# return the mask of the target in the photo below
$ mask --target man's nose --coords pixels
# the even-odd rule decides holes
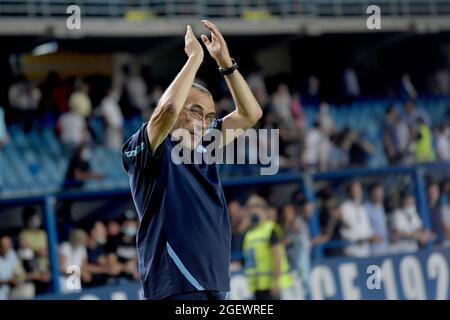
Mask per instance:
[[[202,119],[202,128],[204,132],[208,127],[208,122],[204,116]]]
[[[201,120],[196,120],[194,123],[194,128],[196,129],[193,129],[199,131],[195,134],[203,133],[204,129],[204,120],[200,121]]]

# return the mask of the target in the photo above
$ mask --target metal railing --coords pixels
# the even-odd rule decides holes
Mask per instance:
[[[67,7],[74,4],[80,7],[82,16],[96,18],[110,18],[136,20],[188,17],[193,18],[203,17],[220,18],[238,18],[251,19],[280,18],[300,16],[346,17],[367,15],[367,6],[374,4],[379,6],[384,16],[437,16],[450,14],[450,0],[383,0],[379,1],[357,0],[232,0],[170,0],[166,1],[158,0],[10,0],[0,0],[0,17],[27,17],[42,18],[66,16]]]

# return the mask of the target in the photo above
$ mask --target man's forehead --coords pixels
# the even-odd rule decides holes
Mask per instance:
[[[189,93],[188,97],[187,98],[187,102],[190,104],[194,104],[198,105],[202,107],[205,113],[214,112],[215,112],[215,109],[214,102],[211,96],[207,93],[194,88],[192,88]]]

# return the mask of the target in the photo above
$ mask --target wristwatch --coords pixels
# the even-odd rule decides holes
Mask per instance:
[[[237,63],[236,63],[235,59],[231,58],[231,60],[233,64],[230,68],[219,68],[219,72],[220,71],[222,75],[229,75],[233,73],[238,67]]]

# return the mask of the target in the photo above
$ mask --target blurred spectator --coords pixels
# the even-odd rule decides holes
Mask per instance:
[[[435,234],[437,238],[438,243],[442,243],[444,239],[445,233],[445,228],[442,211],[442,208],[439,201],[440,199],[440,191],[438,183],[432,181],[427,188],[428,208],[430,219],[431,225],[431,229]]]
[[[305,146],[303,154],[303,162],[306,167],[316,168],[320,170],[326,170],[327,168],[331,145],[328,137],[321,129],[318,121],[315,121],[312,128],[306,132],[305,142]]]
[[[90,275],[88,271],[88,264],[87,247],[88,237],[85,231],[79,229],[75,229],[71,231],[68,242],[63,242],[59,247],[60,273],[61,271],[60,286],[63,292],[68,292],[81,289],[81,282],[87,281],[88,283],[90,279]]]
[[[291,112],[297,128],[301,130],[305,130],[307,125],[305,112],[303,107],[301,103],[301,99],[300,94],[296,92],[292,95],[291,100]]]
[[[330,150],[327,168],[330,170],[342,168],[348,166],[349,162],[349,158],[348,153],[343,147],[345,142],[344,135],[341,133],[336,133],[330,136]]]
[[[342,226],[340,231],[343,239],[349,241],[349,245],[345,247],[344,252],[347,256],[362,257],[366,257],[370,255],[370,242],[379,240],[379,236],[374,234],[371,226],[369,217],[365,207],[363,204],[363,191],[361,183],[358,181],[352,181],[348,189],[348,199],[341,204],[340,208],[344,225]]]
[[[322,244],[328,241],[329,237],[325,234],[321,234],[314,238],[311,237],[309,229],[310,221],[314,213],[314,204],[310,201],[304,199],[299,202],[299,214],[296,219],[296,224],[298,225],[299,233],[299,249],[297,259],[295,266],[297,267],[299,275],[303,285],[304,291],[306,293],[310,292],[310,287],[309,283],[311,266],[311,250],[313,245]]]
[[[344,140],[342,144],[343,149],[348,152],[349,162],[350,166],[367,166],[368,160],[369,155],[373,153],[373,146],[369,142],[369,141],[362,137],[360,133],[356,131],[349,129],[345,129],[343,133],[343,138]]]
[[[434,73],[433,78],[432,88],[431,88],[433,93],[439,95],[446,95],[450,93],[450,74],[448,66],[444,65]]]
[[[391,105],[387,109],[386,113],[382,127],[382,135],[384,149],[387,156],[390,164],[395,164],[399,163],[402,159],[403,155],[405,149],[408,144],[409,138],[409,130],[405,124],[401,120],[398,114],[398,112],[395,106]],[[402,133],[404,136],[406,132],[407,137],[402,136]]]
[[[97,220],[90,229],[87,247],[87,271],[90,275],[89,279],[85,279],[86,283],[85,286],[97,286],[106,284],[111,276],[117,276],[121,270],[119,263],[110,265],[108,262],[106,250],[107,236],[107,231],[105,225],[101,222]]]
[[[400,86],[400,95],[404,98],[411,99],[415,100],[416,99],[418,95],[409,75],[410,74],[404,74],[401,79]]]
[[[273,206],[269,206],[267,210],[267,219],[271,221],[276,222],[279,220],[279,216],[277,208]]]
[[[25,273],[18,258],[13,248],[11,238],[7,236],[0,236],[0,300],[27,298],[33,298],[34,292],[32,286],[28,286],[23,284],[25,280]]]
[[[307,82],[307,93],[305,99],[306,97],[306,103],[313,105],[318,105],[319,101],[320,87],[320,81],[318,77],[314,75],[312,75],[308,77]]]
[[[228,203],[228,209],[230,217],[232,237],[231,240],[231,252],[234,253],[241,252],[242,250],[244,236],[250,224],[250,220],[245,208],[244,210],[241,205],[238,201],[234,200]],[[232,263],[237,261],[240,265],[241,257],[236,258],[232,257]]]
[[[445,239],[444,244],[446,245],[450,245],[450,188],[448,188],[447,193],[447,203],[443,206],[442,211],[442,217],[444,232]]]
[[[87,247],[88,261],[94,263],[101,259],[98,259],[103,256],[104,252],[104,247],[107,241],[107,230],[105,225],[101,221],[96,221],[90,229],[88,234],[89,238]]]
[[[252,223],[251,227],[245,236],[243,245],[245,261],[245,272],[248,280],[249,290],[253,293],[256,300],[277,300],[281,298],[281,290],[292,286],[292,278],[289,272],[289,265],[284,246],[282,242],[283,234],[280,226],[276,223],[268,219],[268,207],[264,200],[254,197],[248,200],[246,205],[249,209],[251,214]]]
[[[9,137],[5,121],[5,116],[3,108],[0,105],[0,149],[9,142]]]
[[[40,113],[44,115],[49,113],[57,118],[61,114],[67,112],[69,109],[69,99],[71,92],[71,85],[69,85],[69,81],[62,80],[57,72],[52,71],[48,73],[47,77],[44,81],[40,86],[40,89],[42,93],[42,97],[39,108],[40,109]]]
[[[106,247],[116,246],[115,245],[115,244],[120,236],[120,225],[117,221],[113,220],[111,220],[106,223],[107,235],[107,240]]]
[[[283,206],[280,219],[280,224],[283,230],[283,242],[286,248],[286,252],[289,264],[289,266],[297,271],[301,280],[304,294],[306,294],[309,290],[309,280],[310,264],[312,243],[309,230],[308,221],[312,213],[313,209],[312,203],[304,201],[300,204],[300,214],[296,215],[296,209],[294,205],[289,203]]]
[[[89,146],[84,144],[79,147],[78,148],[71,159],[66,173],[63,188],[67,189],[78,188],[83,187],[85,181],[90,180],[99,180],[105,178],[102,174],[95,172],[90,169],[90,162],[92,155],[92,151]]]
[[[31,130],[33,125],[35,113],[39,103],[41,97],[41,93],[39,89],[32,85],[24,75],[18,75],[14,83],[10,87],[8,93],[9,103],[11,108],[12,116],[13,121],[18,121],[21,125],[23,129],[27,132]]]
[[[123,116],[120,107],[118,103],[119,97],[118,93],[112,88],[110,88],[106,96],[102,100],[100,106],[99,111],[101,115],[105,121],[106,125],[105,140],[105,146],[112,150],[119,151],[123,144]]]
[[[346,101],[351,101],[356,98],[359,97],[360,93],[360,87],[357,75],[354,69],[350,67],[349,67],[344,70],[342,77],[343,89],[343,96],[348,100]]]
[[[75,150],[82,144],[89,140],[89,133],[86,122],[85,118],[72,110],[61,115],[59,119],[57,124],[60,134],[60,140],[64,145],[66,154],[71,154]]]
[[[142,116],[143,112],[144,114],[145,109],[149,107],[149,99],[147,89],[148,91],[147,85],[144,79],[143,69],[139,70],[139,72],[131,72],[123,70],[125,74],[125,86],[129,96],[131,103],[134,109],[140,110]]]
[[[69,102],[69,106],[70,110],[77,114],[85,119],[89,117],[92,111],[92,105],[91,100],[89,96],[89,88],[88,84],[79,79],[78,79],[75,84],[74,92],[70,95]]]
[[[415,252],[419,248],[419,244],[422,245],[426,243],[431,237],[430,233],[424,230],[422,222],[416,210],[416,200],[414,196],[407,191],[402,193],[402,206],[394,211],[391,218],[392,240],[391,250],[393,253],[402,252]]]
[[[264,79],[264,78],[259,67],[258,67],[247,76],[247,82],[254,95],[256,99],[261,105],[261,106],[265,105],[268,101],[268,97],[266,85]]]
[[[450,124],[441,124],[437,130],[436,141],[437,160],[442,161],[450,161]]]
[[[142,111],[136,103],[141,104],[143,99],[141,95],[143,91],[144,86],[146,89],[146,85],[142,78],[138,75],[134,76],[132,73],[131,66],[127,64],[122,67],[121,73],[119,77],[120,79],[118,83],[121,87],[121,95],[119,100],[119,104],[121,108],[123,116],[127,119],[132,118],[136,116],[141,117],[142,115]],[[132,78],[134,78],[133,82],[137,84],[138,88],[136,90],[130,86],[129,81]]]
[[[371,244],[371,251],[372,255],[382,255],[388,253],[389,245],[389,234],[387,224],[387,219],[385,210],[384,205],[384,189],[382,184],[376,183],[371,186],[369,190],[369,201],[365,205],[366,209],[370,222],[373,232],[377,237],[378,241]]]
[[[42,224],[42,219],[40,214],[32,207],[25,207],[23,214],[23,218],[25,225],[25,229],[20,232],[19,237],[19,249],[18,254],[28,275],[29,280],[32,280],[36,288],[37,294],[44,292],[48,289],[48,284],[50,280],[49,270],[48,249],[47,245],[48,241],[46,232],[41,228]]]
[[[317,120],[319,124],[320,128],[324,134],[329,135],[335,133],[336,128],[334,120],[331,115],[329,110],[329,106],[327,102],[322,102],[319,107],[319,112],[317,115]]]
[[[17,251],[17,255],[20,260],[25,273],[25,278],[27,286],[32,290],[33,294],[38,294],[47,293],[49,288],[50,278],[50,274],[49,270],[43,270],[39,268],[38,259],[35,253],[30,246],[26,243],[19,241],[19,247]]]
[[[397,117],[396,130],[398,136],[399,148],[401,152],[401,156],[400,161],[402,164],[410,164],[415,162],[414,151],[414,146],[411,142],[413,139],[411,131],[406,122],[402,117],[399,116]]]
[[[405,103],[404,108],[406,112],[405,116],[405,120],[407,124],[410,128],[412,128],[418,124],[420,120],[428,126],[430,126],[431,122],[429,114],[423,109],[421,109],[417,108],[415,104],[412,100],[409,100]]]
[[[37,212],[35,208],[31,207],[26,207],[23,212],[23,219],[25,223],[25,229],[20,232],[19,237],[19,242],[22,248],[31,248],[33,252],[37,259],[38,266],[38,270],[44,272],[48,272],[49,268],[48,256],[47,241],[47,233],[41,228],[42,224],[42,220],[41,215]]]
[[[86,181],[104,179],[104,175],[92,170],[90,163],[92,155],[92,149],[86,144],[81,144],[76,150],[71,158],[65,175],[65,179],[61,188],[68,190],[79,189],[83,187]],[[61,239],[67,239],[68,234],[72,226],[72,200],[65,200],[62,204],[58,218],[58,231]]]
[[[416,161],[421,162],[430,162],[435,160],[435,153],[433,147],[433,138],[432,133],[430,128],[423,119],[419,117],[417,126],[414,131],[416,156]]]
[[[282,125],[286,125],[289,127],[293,127],[293,120],[291,110],[291,98],[288,86],[284,83],[280,83],[277,88],[277,89],[272,95],[271,102],[273,109],[273,111],[280,120]]]
[[[288,203],[282,207],[279,221],[283,231],[283,243],[284,243],[288,260],[290,266],[297,269],[297,262],[299,258],[300,249],[300,226],[296,218],[296,212],[295,208],[293,204]]]
[[[112,225],[108,225],[110,229],[113,228],[113,235],[106,244],[106,252],[108,256],[108,262],[109,266],[119,264],[121,272],[119,276],[133,280],[138,280],[139,276],[137,269],[137,260],[136,239],[137,227],[138,225],[133,211],[130,210],[125,213],[126,217],[125,221],[121,224],[119,233],[117,235],[117,226]]]
[[[3,154],[2,150],[5,145],[9,142],[9,138],[4,117],[4,112],[2,108],[0,106],[0,168],[4,168],[5,166],[3,158]],[[1,193],[3,182],[3,170],[0,170],[0,191]]]
[[[330,189],[326,189],[319,192],[318,196],[323,197],[323,204],[319,212],[319,217],[320,227],[322,231],[321,235],[322,239],[322,243],[326,242],[330,240],[340,242],[342,238],[340,230],[344,225],[342,218],[342,214],[340,210],[339,204],[337,200],[332,193]],[[342,248],[339,246],[325,247],[324,251],[326,256],[331,256],[342,255]]]
[[[443,117],[442,122],[442,123],[446,124],[450,126],[450,103],[449,101],[447,109]]]

